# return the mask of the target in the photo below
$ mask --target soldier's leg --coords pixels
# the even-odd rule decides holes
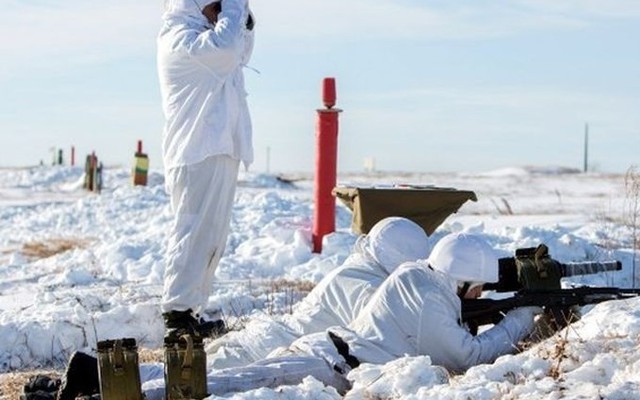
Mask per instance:
[[[168,264],[165,273],[165,284],[162,302],[162,310],[171,325],[171,312],[188,312],[194,316],[204,310],[210,293],[216,268],[224,250],[228,232],[236,186],[239,162],[227,156],[213,156],[200,163],[170,170],[167,174],[167,187],[171,195],[171,204],[175,215],[169,239],[167,254]]]
[[[350,387],[349,381],[339,373],[326,361],[320,357],[308,356],[285,356],[263,360],[244,367],[232,368],[211,372],[208,377],[208,390],[210,394],[221,395],[228,393],[247,391],[263,387],[273,388],[284,385],[299,385],[307,376],[312,376],[326,385],[334,387],[337,391],[344,394]]]

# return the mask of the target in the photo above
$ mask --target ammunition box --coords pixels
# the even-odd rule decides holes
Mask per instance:
[[[136,341],[132,338],[125,338],[123,339],[100,341],[97,345],[98,364],[101,400],[144,400],[141,391],[139,365]]]
[[[208,396],[207,391],[206,368],[206,354],[204,350],[202,339],[194,337],[190,335],[183,335],[177,342],[169,343],[165,342],[165,374],[166,396],[166,400],[173,400],[194,399],[199,400]]]

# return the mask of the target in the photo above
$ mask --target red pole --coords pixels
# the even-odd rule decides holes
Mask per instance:
[[[137,150],[137,154],[141,154],[142,152],[142,140],[138,140]]]
[[[322,242],[323,236],[335,231],[335,199],[331,192],[336,185],[337,167],[338,114],[343,110],[333,108],[336,102],[335,78],[324,78],[323,83],[322,99],[326,109],[317,109],[316,140],[316,167],[314,187],[314,217],[312,234],[313,244],[313,252],[320,253],[322,249]]]
[[[75,166],[75,146],[72,146],[71,149],[71,166]]]

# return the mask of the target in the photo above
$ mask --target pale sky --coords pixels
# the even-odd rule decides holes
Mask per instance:
[[[341,172],[363,171],[365,158],[374,158],[378,171],[483,171],[523,165],[582,167],[585,124],[590,124],[589,164],[597,171],[622,172],[640,163],[640,0],[474,0],[464,1],[442,0],[249,0],[257,19],[255,52],[250,66],[260,71],[245,70],[254,130],[255,161],[250,170],[276,173],[314,170],[316,108],[321,106],[320,88],[323,77],[336,77],[340,115],[338,167]],[[131,165],[137,141],[142,139],[153,168],[162,168],[160,142],[163,121],[155,62],[155,37],[160,26],[163,1],[4,0],[0,20],[0,166],[21,166],[52,162],[52,148],[62,148],[67,156],[74,144],[78,161],[93,150],[106,165]]]

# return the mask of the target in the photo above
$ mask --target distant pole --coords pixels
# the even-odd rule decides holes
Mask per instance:
[[[588,146],[589,126],[587,122],[585,125],[584,146],[584,161],[583,170],[585,174],[588,170]]]
[[[71,149],[71,155],[70,164],[71,166],[75,166],[75,146],[72,146]]]
[[[317,109],[316,142],[316,167],[314,185],[314,216],[312,233],[313,245],[313,252],[320,253],[322,249],[322,242],[323,236],[335,231],[335,199],[332,194],[332,190],[336,186],[337,176],[337,148],[338,126],[338,115],[342,110],[335,108],[336,100],[335,78],[326,78],[323,80],[322,95],[324,109]]]
[[[270,146],[267,146],[266,151],[266,173],[269,174],[270,172]]]

